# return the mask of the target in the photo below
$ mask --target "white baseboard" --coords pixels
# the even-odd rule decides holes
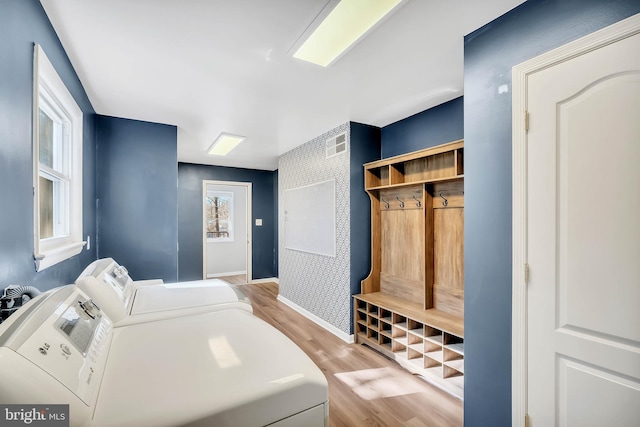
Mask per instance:
[[[207,274],[207,279],[212,278],[228,276],[232,276],[245,274],[246,276],[246,271],[237,271],[233,272],[215,273]]]
[[[274,277],[270,278],[254,279],[250,281],[249,280],[249,284],[258,283],[275,283],[279,284],[279,280],[277,277]]]
[[[305,309],[292,302],[286,298],[281,295],[278,295],[277,299],[283,303],[309,319],[333,334],[347,343],[351,344],[354,343],[354,335],[350,335],[344,332],[328,322]]]

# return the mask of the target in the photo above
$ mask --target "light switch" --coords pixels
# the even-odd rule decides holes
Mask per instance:
[[[262,226],[262,219],[258,218],[255,221],[255,225],[258,226]]]

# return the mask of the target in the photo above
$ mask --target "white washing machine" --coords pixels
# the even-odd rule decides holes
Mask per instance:
[[[75,282],[78,287],[91,297],[114,322],[118,326],[161,319],[234,308],[252,312],[251,302],[238,287],[216,279],[165,284],[160,280],[132,281],[126,268],[110,258],[104,258],[93,262],[84,270]]]
[[[70,404],[70,426],[240,426],[308,427],[327,426],[328,404],[327,382],[322,373],[302,350],[281,333],[247,311],[234,308],[114,328],[108,314],[96,307],[85,293],[72,284],[43,294],[35,298],[0,325],[0,401],[4,404]]]

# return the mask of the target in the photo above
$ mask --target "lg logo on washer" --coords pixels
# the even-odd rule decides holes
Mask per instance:
[[[52,405],[17,405],[0,405],[0,426],[7,426],[28,425],[52,427],[69,427],[69,405],[62,404]]]

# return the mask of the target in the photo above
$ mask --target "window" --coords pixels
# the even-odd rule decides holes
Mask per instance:
[[[232,192],[207,192],[205,203],[206,215],[206,233],[208,242],[230,242],[234,241],[233,225],[233,213],[234,201]]]
[[[79,253],[85,243],[82,238],[82,112],[39,45],[35,45],[34,54],[34,118],[33,141],[34,165],[34,254],[36,270],[40,271]]]

